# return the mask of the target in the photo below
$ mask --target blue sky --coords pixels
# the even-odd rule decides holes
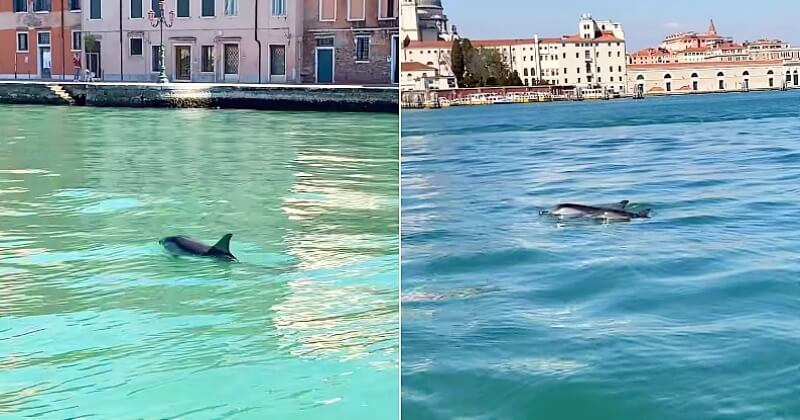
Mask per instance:
[[[609,1],[573,0],[492,0],[486,8],[487,0],[442,0],[450,23],[457,25],[461,37],[476,38],[508,38],[531,37],[536,33],[548,37],[577,33],[578,19],[582,13],[589,12],[596,18],[616,20],[623,24],[629,51],[657,45],[665,35],[679,31],[705,31],[711,18],[715,21],[718,33],[724,36],[732,36],[737,41],[752,40],[763,37],[778,38],[791,42],[793,46],[800,46],[800,0],[660,0],[621,0]]]

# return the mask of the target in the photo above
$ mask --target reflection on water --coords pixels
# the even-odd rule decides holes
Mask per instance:
[[[117,110],[41,107],[4,107],[0,122],[0,348],[9,350],[0,353],[0,416],[127,418],[131,417],[265,418],[289,412],[293,418],[393,418],[397,417],[398,252],[397,117],[385,115],[178,110]],[[156,242],[166,235],[185,234],[213,243],[226,232],[233,232],[232,250],[242,263],[234,264],[167,255]]]

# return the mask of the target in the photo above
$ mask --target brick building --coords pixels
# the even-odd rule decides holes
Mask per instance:
[[[54,79],[71,78],[75,73],[73,62],[74,52],[79,56],[82,47],[80,1],[76,0],[9,0],[0,2],[0,79]]]
[[[304,7],[303,66],[300,77],[304,83],[369,84],[396,84],[399,80],[399,57],[400,49],[398,13],[399,14],[398,0],[305,0]]]

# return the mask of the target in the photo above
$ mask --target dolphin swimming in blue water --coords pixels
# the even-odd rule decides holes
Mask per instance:
[[[174,253],[205,257],[210,257],[226,261],[233,261],[238,262],[238,260],[230,251],[230,241],[233,235],[229,233],[224,236],[214,245],[210,246],[196,240],[183,236],[171,236],[160,240],[159,243],[168,250]]]
[[[650,209],[646,209],[636,212],[632,212],[625,210],[630,201],[624,200],[616,204],[608,206],[594,206],[570,203],[559,204],[548,210],[541,211],[539,215],[548,215],[563,218],[583,217],[613,221],[627,221],[637,218],[649,218]]]

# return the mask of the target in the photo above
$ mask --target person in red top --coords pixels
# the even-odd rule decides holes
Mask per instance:
[[[80,77],[81,63],[81,57],[79,52],[75,52],[74,54],[73,52],[73,63],[75,71],[74,75],[74,79],[75,81],[79,81]]]

